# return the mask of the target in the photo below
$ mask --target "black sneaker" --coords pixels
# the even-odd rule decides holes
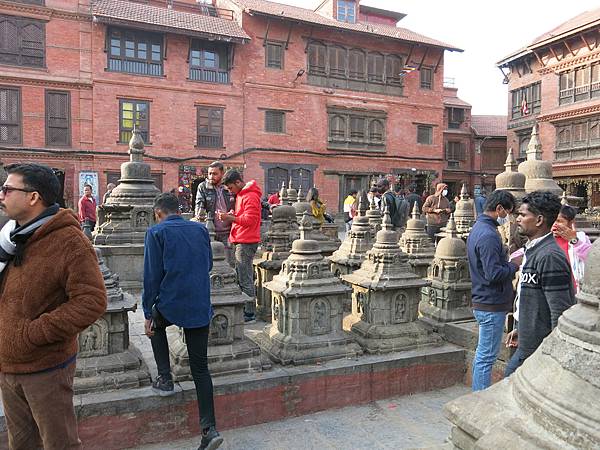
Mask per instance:
[[[244,320],[245,324],[251,324],[256,322],[256,319],[255,314],[248,314],[244,313]]]
[[[201,445],[197,450],[215,450],[223,443],[223,439],[220,435],[216,430],[214,426],[211,426],[206,433],[202,433]]]
[[[175,394],[173,381],[171,379],[167,379],[163,376],[158,376],[152,384],[152,390],[159,395],[163,397],[170,396]]]

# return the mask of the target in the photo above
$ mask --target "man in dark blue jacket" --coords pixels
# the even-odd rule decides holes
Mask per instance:
[[[212,269],[212,254],[208,232],[204,225],[183,219],[179,213],[179,203],[176,195],[166,193],[158,195],[154,203],[154,212],[158,224],[147,230],[145,241],[144,264],[144,276],[142,302],[145,319],[145,332],[150,338],[159,375],[153,383],[153,390],[162,396],[174,395],[174,385],[172,380],[166,326],[175,325],[183,328],[189,357],[191,372],[196,388],[202,437],[200,449],[214,450],[224,441],[216,430],[214,411],[213,386],[208,367],[207,353],[209,326],[213,313],[210,298],[210,282],[209,273]]]
[[[467,242],[468,259],[472,283],[472,303],[474,315],[479,325],[479,335],[477,349],[473,363],[472,382],[473,391],[483,390],[490,386],[492,369],[500,350],[506,313],[511,310],[513,298],[512,281],[518,268],[517,264],[508,261],[508,256],[497,229],[499,218],[505,218],[514,210],[515,200],[510,192],[503,190],[497,190],[490,195],[485,204],[483,214],[479,216],[470,233]]]

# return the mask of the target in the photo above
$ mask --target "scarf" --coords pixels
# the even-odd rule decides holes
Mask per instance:
[[[9,221],[0,232],[0,246],[3,250],[0,253],[0,261],[3,265],[0,269],[0,273],[12,259],[15,266],[20,266],[23,260],[26,244],[30,237],[42,226],[51,220],[60,209],[58,204],[54,204],[48,208],[38,216],[24,225],[18,226],[14,220]],[[4,245],[5,239],[9,244]],[[5,238],[8,233],[8,239]]]

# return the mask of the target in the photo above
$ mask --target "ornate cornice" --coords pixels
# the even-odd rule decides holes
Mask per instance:
[[[600,49],[595,49],[595,50],[585,55],[566,60],[553,65],[547,66],[538,70],[537,72],[542,75],[563,71],[575,66],[595,61],[600,60]]]
[[[49,7],[13,2],[4,0],[0,0],[0,9],[3,11],[8,11],[17,13],[21,16],[36,18],[48,21],[54,18],[58,18],[79,21],[87,21],[91,22],[92,18],[91,11],[88,13],[77,12],[50,8]]]
[[[599,103],[581,108],[564,111],[560,111],[555,113],[543,115],[538,117],[538,122],[555,122],[565,120],[571,118],[575,118],[582,117],[594,114],[600,113],[600,101]]]
[[[92,89],[93,85],[91,81],[88,82],[83,80],[75,81],[47,78],[37,78],[10,74],[6,76],[0,69],[0,79],[2,83],[17,83],[21,85],[28,85],[50,87],[76,89]]]

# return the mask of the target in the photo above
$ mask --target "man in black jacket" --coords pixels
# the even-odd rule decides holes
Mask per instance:
[[[211,214],[214,221],[215,229],[215,240],[222,242],[225,246],[226,257],[229,264],[234,267],[234,260],[230,244],[228,240],[232,224],[218,220],[216,211],[228,212],[232,210],[234,205],[233,198],[227,189],[225,189],[221,182],[224,174],[224,167],[221,162],[215,161],[208,166],[208,178],[198,185],[195,204],[195,216],[198,221],[205,222],[207,214]]]
[[[387,205],[395,231],[396,230],[400,230],[405,226],[409,215],[408,207],[408,203],[403,199],[398,200],[394,191],[390,189],[390,182],[385,178],[381,178],[377,183],[377,188],[382,195],[381,197],[380,208],[382,212]]]
[[[564,253],[554,239],[551,228],[558,216],[561,206],[560,199],[554,193],[537,191],[527,195],[523,200],[517,218],[518,229],[528,240],[525,246],[525,254],[523,258],[520,280],[517,290],[518,306],[515,315],[519,327],[507,337],[508,346],[519,346],[507,365],[505,376],[511,375],[529,356],[535,352],[546,336],[550,334],[564,311],[575,304],[573,280],[570,266]]]
[[[512,308],[513,296],[512,281],[518,268],[517,264],[508,261],[508,255],[498,232],[498,219],[507,217],[514,209],[515,201],[514,197],[509,191],[497,190],[490,196],[485,205],[483,214],[479,216],[470,233],[467,242],[468,261],[472,283],[472,300],[473,312],[479,326],[478,343],[472,369],[472,391],[483,390],[490,386],[492,370],[500,349],[506,314]]]

